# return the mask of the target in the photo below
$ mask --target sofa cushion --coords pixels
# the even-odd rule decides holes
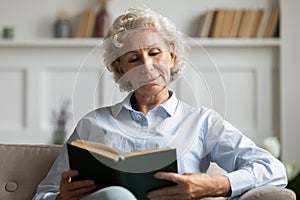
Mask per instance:
[[[0,169],[0,200],[27,200],[32,199],[36,191],[38,185],[46,175],[59,152],[62,146],[48,145],[32,145],[0,144],[0,154],[1,158]],[[254,189],[246,193],[239,198],[239,200],[254,200],[256,199],[265,200],[269,199],[276,200],[282,199],[287,200],[296,200],[295,192],[284,188],[278,188],[270,186],[265,186],[263,187]],[[214,163],[212,163],[208,171],[208,173],[216,175],[217,174],[224,174],[226,172],[220,168]],[[206,198],[204,199],[222,200],[227,198],[218,197],[220,198]]]
[[[284,188],[277,187],[271,186],[261,186],[263,187],[256,188],[249,191],[242,195],[239,199],[240,200],[296,200],[296,196],[294,192],[291,190]]]
[[[46,175],[48,171],[55,159],[61,148],[60,146],[50,145],[20,145],[0,144],[0,154],[1,158],[0,169],[0,199],[11,200],[23,199],[27,200],[32,198],[35,192],[37,186]]]

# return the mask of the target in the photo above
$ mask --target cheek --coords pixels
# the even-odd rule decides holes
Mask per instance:
[[[158,63],[161,65],[165,66],[167,68],[172,68],[174,65],[174,59],[169,55],[164,55],[163,57],[157,60],[157,64]]]
[[[130,71],[131,68],[127,65],[123,65],[125,64],[121,65],[122,67],[121,66],[122,75],[126,74],[129,70]]]
[[[168,60],[169,61],[163,61],[157,64],[157,70],[162,74],[170,76],[170,72],[172,67],[173,67],[172,63]]]

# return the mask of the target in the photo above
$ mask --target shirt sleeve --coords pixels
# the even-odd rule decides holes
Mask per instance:
[[[284,187],[287,183],[287,179],[285,169],[282,163],[268,152],[254,144],[254,142],[244,135],[237,129],[227,122],[224,121],[218,140],[211,148],[210,157],[211,155],[211,161],[215,162],[229,173],[226,174],[230,182],[231,186],[231,197],[236,197],[251,189],[265,185],[270,185]]]
[[[47,175],[38,186],[37,189],[36,193],[33,199],[34,200],[50,200],[55,199],[59,192],[59,188],[61,173],[63,171],[69,169],[67,153],[66,148],[64,145],[61,151],[49,171]]]
[[[59,193],[59,188],[61,177],[61,173],[66,170],[70,169],[69,165],[69,161],[67,149],[67,143],[70,143],[75,140],[80,138],[86,140],[91,139],[96,141],[95,138],[89,138],[91,132],[98,133],[100,132],[98,128],[96,118],[95,119],[96,112],[91,112],[81,119],[78,123],[74,131],[68,140],[63,146],[61,151],[50,169],[47,175],[38,186],[35,196],[34,195],[33,200],[52,200],[56,198]],[[95,137],[102,139],[101,135],[97,134]]]
[[[49,171],[47,175],[38,186],[37,189],[36,193],[33,198],[33,200],[55,200],[59,192],[59,188],[61,176],[61,173],[66,170],[69,170],[69,164],[68,159],[67,146],[66,144],[74,140],[78,137],[77,134],[76,129],[74,132],[66,143],[63,147],[55,161]]]

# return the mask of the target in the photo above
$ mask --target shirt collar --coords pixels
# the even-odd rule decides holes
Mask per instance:
[[[169,116],[173,116],[175,113],[176,107],[177,109],[178,99],[177,100],[176,95],[174,91],[169,90],[169,91],[171,95],[171,96],[167,101],[160,105],[161,107],[165,109],[165,110],[168,114]]]
[[[178,100],[174,91],[169,90],[170,94],[171,92],[171,97],[165,102],[162,104],[158,106],[162,108],[168,113],[169,116],[173,116],[175,113],[177,107],[178,101]],[[123,108],[124,108],[128,110],[134,110],[131,105],[130,101],[131,97],[133,94],[133,92],[130,92],[125,99],[121,102],[116,104],[111,107],[112,113],[113,116],[116,117],[118,116],[122,109]]]
[[[112,113],[113,116],[116,117],[118,116],[121,111],[123,107],[127,109],[128,110],[133,110],[133,109],[130,102],[131,97],[133,93],[134,92],[130,92],[124,100],[119,103],[116,104],[111,107]]]

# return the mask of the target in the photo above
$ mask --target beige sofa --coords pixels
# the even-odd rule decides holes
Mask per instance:
[[[47,145],[18,145],[0,144],[0,154],[1,158],[0,169],[0,200],[27,200],[32,198],[35,192],[36,188],[40,181],[44,178],[60,150],[61,146]],[[256,199],[267,200],[267,199],[274,200],[295,200],[296,198],[294,193],[287,189],[267,186],[252,190],[244,194],[239,200],[252,200]],[[209,173],[217,174],[223,172],[214,164],[209,168]],[[222,197],[217,199],[223,199]]]

